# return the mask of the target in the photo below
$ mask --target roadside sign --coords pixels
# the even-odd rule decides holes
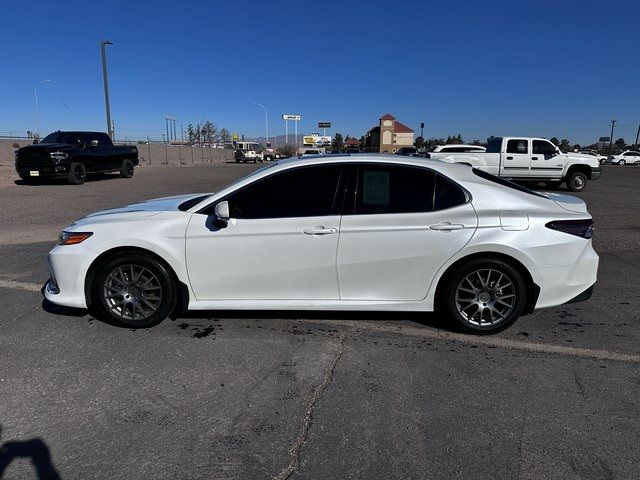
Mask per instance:
[[[237,141],[239,139],[239,135],[237,133],[233,133],[232,135],[232,139],[233,141]]]
[[[318,124],[318,128],[322,129],[326,129],[331,128],[331,122],[319,122]]]
[[[599,140],[599,142],[610,142],[610,137],[600,137]]]
[[[293,114],[282,114],[282,118],[283,120],[300,121],[301,119],[301,115]]]

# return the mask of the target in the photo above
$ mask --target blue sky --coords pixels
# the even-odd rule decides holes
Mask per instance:
[[[513,134],[567,137],[583,145],[609,134],[608,121],[618,119],[620,126],[615,135],[633,142],[640,117],[640,2],[545,1],[526,2],[430,1],[251,1],[217,2],[111,1],[3,2],[0,40],[3,47],[0,75],[0,132],[35,130],[34,86],[42,79],[52,80],[39,88],[42,133],[56,129],[105,129],[99,39],[110,39],[116,44],[108,49],[112,114],[119,137],[160,137],[164,130],[164,113],[176,114],[179,124],[197,123],[203,117],[221,127],[250,136],[264,135],[264,112],[253,104],[257,101],[269,107],[271,135],[285,133],[281,113],[301,113],[300,132],[313,132],[318,121],[330,120],[340,133],[359,137],[387,111],[416,130],[424,120],[426,138],[461,133],[466,140],[483,139],[490,135]]]

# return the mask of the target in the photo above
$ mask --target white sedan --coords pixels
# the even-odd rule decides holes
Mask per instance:
[[[640,152],[631,150],[627,150],[615,155],[610,155],[607,160],[608,163],[616,164],[622,166],[626,164],[640,164]]]
[[[556,193],[543,195],[468,166],[394,155],[322,156],[280,161],[256,171],[216,193],[164,198],[91,214],[66,228],[47,258],[52,276],[43,290],[47,299],[55,304],[89,309],[96,317],[130,327],[149,327],[184,310],[246,309],[262,310],[350,310],[439,311],[466,332],[490,334],[508,327],[520,316],[537,309],[588,298],[596,279],[599,258],[592,247],[592,219],[581,199]]]

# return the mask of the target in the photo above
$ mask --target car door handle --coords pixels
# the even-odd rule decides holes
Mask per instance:
[[[532,157],[531,160],[538,160],[538,157]]]
[[[447,231],[460,230],[464,228],[464,224],[453,224],[449,222],[443,222],[438,224],[432,225],[429,227],[431,230],[442,231]]]
[[[307,235],[323,235],[334,234],[338,232],[337,228],[327,228],[323,226],[312,226],[314,227],[303,229],[303,233]]]
[[[509,160],[513,160],[513,157],[511,156],[507,156],[506,159]]]

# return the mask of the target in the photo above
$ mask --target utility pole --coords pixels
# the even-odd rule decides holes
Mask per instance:
[[[34,88],[35,106],[36,110],[37,132],[39,138],[40,136],[40,119],[39,112],[38,97],[37,90],[40,85],[50,82],[50,80],[41,80]]]
[[[268,112],[267,108],[263,105],[259,103],[255,103],[254,105],[259,106],[259,107],[264,109],[265,113],[265,129],[266,145],[270,144],[269,143],[268,124]]]
[[[420,136],[424,140],[423,132],[424,126],[424,122],[421,122],[420,127],[421,131]]]
[[[640,135],[640,124],[639,124],[635,141],[635,145],[636,149],[638,148],[638,144]]]
[[[111,119],[109,96],[108,83],[107,67],[106,58],[106,46],[114,44],[109,40],[100,40],[101,51],[102,61],[103,75],[104,89],[105,103],[106,117],[108,132],[109,137],[113,139],[113,133]]]
[[[608,153],[610,154],[613,141],[614,131],[615,123],[618,121],[616,120],[611,120],[611,131],[610,135],[609,148]]]

